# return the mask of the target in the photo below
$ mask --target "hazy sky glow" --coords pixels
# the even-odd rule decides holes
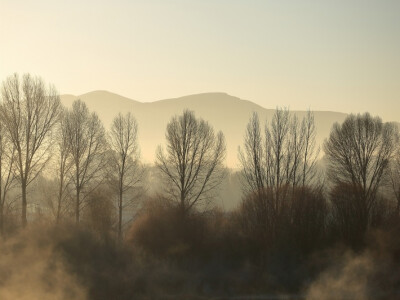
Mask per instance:
[[[108,90],[141,101],[150,101],[203,92],[224,92],[253,101],[265,107],[288,106],[292,109],[306,109],[351,112],[369,111],[382,117],[387,121],[400,121],[400,0],[274,1],[219,0],[187,1],[38,1],[0,0],[0,80],[15,72],[28,72],[42,76],[46,81],[54,83],[61,93],[80,94],[99,89]]]

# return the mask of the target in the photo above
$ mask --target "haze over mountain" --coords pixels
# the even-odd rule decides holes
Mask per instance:
[[[197,116],[204,119],[214,126],[214,130],[222,130],[226,138],[227,150],[227,166],[234,168],[238,167],[238,146],[243,144],[243,139],[247,124],[252,113],[257,112],[261,121],[272,119],[275,108],[266,109],[250,101],[245,100],[223,93],[207,93],[192,95],[176,98],[143,103],[106,91],[94,91],[79,96],[69,95],[62,95],[61,100],[68,108],[75,99],[81,99],[88,105],[89,109],[97,112],[106,127],[109,128],[113,118],[120,112],[124,113],[130,111],[138,121],[139,129],[139,142],[143,161],[147,163],[153,163],[157,146],[165,143],[165,127],[173,115],[181,114],[184,109],[194,110]],[[332,125],[336,122],[342,122],[347,114],[343,113],[322,111],[314,111],[315,120],[317,131],[317,144],[322,144],[323,140],[328,136]],[[306,111],[293,111],[300,119],[305,115]]]

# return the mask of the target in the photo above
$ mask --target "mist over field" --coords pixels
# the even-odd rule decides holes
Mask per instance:
[[[400,298],[400,1],[388,0],[375,1],[243,0],[195,1],[191,0],[101,1],[1,0],[0,9],[0,300],[182,300],[392,300]]]
[[[125,99],[126,108],[116,102],[121,97],[105,92],[88,93],[89,97],[68,102],[66,96],[60,97],[52,86],[47,88],[42,79],[26,74],[21,77],[16,74],[3,81],[0,130],[1,210],[0,295],[2,299],[345,299],[394,299],[399,292],[398,257],[400,163],[399,130],[397,123],[385,123],[369,114],[348,115],[319,112],[292,112],[286,108],[248,112],[255,104],[225,95],[205,94],[147,104]],[[240,133],[232,130],[229,139],[208,120],[200,116],[192,109],[211,101],[232,101],[231,107],[237,106],[236,119],[249,118]],[[140,140],[158,138],[160,126],[165,126],[163,137],[153,150],[152,163],[143,163]],[[229,168],[226,157],[240,134],[243,138],[236,152],[237,168]],[[331,122],[337,117],[323,143],[317,133],[324,121]],[[140,135],[141,121],[153,122],[153,112],[158,112],[157,121]],[[201,114],[212,119],[215,110],[203,109]],[[228,124],[235,110],[231,109],[224,119]]]

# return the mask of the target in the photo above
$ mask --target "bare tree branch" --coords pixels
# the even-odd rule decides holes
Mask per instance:
[[[167,191],[173,200],[178,202],[182,212],[187,213],[192,207],[209,199],[212,199],[212,193],[221,182],[224,174],[223,161],[225,157],[226,150],[224,137],[221,131],[216,136],[211,126],[206,122],[201,119],[196,119],[194,113],[186,110],[181,116],[175,116],[167,126],[166,138],[167,142],[166,155],[160,146],[157,151],[157,159],[156,163],[167,186]]]

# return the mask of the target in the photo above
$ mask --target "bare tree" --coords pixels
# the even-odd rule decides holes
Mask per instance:
[[[336,186],[346,186],[348,191],[352,192],[353,203],[356,207],[359,224],[356,226],[360,229],[360,233],[364,233],[368,228],[373,207],[376,206],[377,194],[382,184],[383,179],[387,173],[390,159],[392,159],[394,152],[397,133],[393,124],[387,123],[384,125],[379,117],[372,117],[367,113],[363,115],[349,115],[341,125],[337,123],[333,126],[329,139],[325,141],[324,148],[328,161],[328,176]]]
[[[106,162],[105,157],[107,149],[107,145],[104,128],[96,113],[90,113],[85,103],[80,100],[73,101],[72,109],[68,110],[65,122],[67,130],[68,147],[72,161],[71,173],[72,179],[76,194],[75,201],[75,219],[78,224],[80,217],[80,213],[84,199],[82,192],[85,192],[86,195],[91,191],[86,188],[94,189],[101,180],[102,170]]]
[[[302,174],[301,179],[303,187],[314,180],[316,173],[316,163],[319,156],[320,151],[320,147],[316,148],[316,130],[315,125],[314,114],[310,111],[308,111],[306,116],[302,122],[302,138],[304,143],[304,147],[302,152]]]
[[[275,189],[278,194],[284,192],[286,186],[292,185],[294,187],[311,183],[315,172],[315,165],[319,153],[319,149],[316,150],[315,139],[315,127],[313,114],[309,111],[300,123],[298,117],[290,114],[287,109],[277,109],[270,125],[266,124],[263,136],[258,116],[255,112],[247,125],[243,151],[239,146],[239,159],[242,166],[245,192],[249,193],[260,192],[267,187],[271,187]]]
[[[139,162],[139,146],[137,140],[137,135],[138,127],[135,118],[129,113],[124,115],[120,114],[114,118],[109,135],[109,143],[111,150],[110,164],[111,170],[110,174],[112,185],[116,191],[118,196],[117,204],[118,210],[118,237],[120,241],[122,238],[122,218],[124,209],[132,205],[134,201],[132,193],[130,193],[131,199],[124,199],[126,194],[136,188],[140,188],[139,186],[142,182],[144,173],[144,169]]]
[[[246,128],[243,151],[239,146],[239,157],[242,167],[242,176],[245,195],[243,210],[252,213],[258,234],[264,239],[268,236],[277,234],[278,228],[288,215],[296,213],[300,206],[290,199],[303,199],[298,195],[301,190],[307,191],[314,190],[311,185],[318,153],[315,149],[315,130],[313,114],[309,111],[300,123],[297,116],[290,114],[289,110],[277,108],[270,124],[266,124],[262,135],[259,117],[254,112]]]
[[[21,184],[22,204],[22,225],[26,227],[27,221],[27,187],[42,171],[50,157],[50,151],[51,143],[49,140],[51,132],[58,118],[60,109],[60,98],[54,87],[45,88],[44,82],[40,78],[32,76],[28,74],[24,75],[21,83],[18,75],[14,74],[3,82],[1,94],[2,94],[2,105],[0,111],[0,115],[5,128],[15,149],[17,157],[15,167]]]
[[[13,167],[15,156],[15,149],[10,141],[3,124],[0,121],[0,231],[1,235],[4,235],[4,230],[5,206],[7,202],[7,195],[9,191],[15,184],[15,176],[13,171]]]
[[[290,114],[288,109],[277,109],[273,117],[270,128],[265,127],[266,135],[266,147],[272,148],[268,151],[272,154],[268,157],[268,165],[271,170],[270,175],[270,186],[276,186],[276,201],[279,201],[279,196],[283,185],[288,184],[290,180],[289,173],[291,154],[291,150],[289,146],[290,120]]]
[[[260,123],[257,113],[254,112],[247,126],[244,142],[244,153],[239,146],[239,160],[242,166],[246,193],[250,193],[254,192],[258,193],[262,193],[268,184],[267,179],[269,177],[268,170],[266,170],[266,165],[264,144],[264,140],[261,134]]]
[[[208,123],[201,119],[197,119],[192,111],[185,110],[182,116],[174,116],[167,126],[166,134],[167,146],[166,154],[160,146],[157,151],[157,159],[156,164],[167,184],[168,191],[172,199],[178,202],[181,210],[185,215],[192,207],[200,203],[209,201],[213,198],[215,189],[221,182],[223,177],[223,163],[226,151],[225,140],[221,131],[216,136],[213,129]]]
[[[69,174],[74,162],[70,159],[71,145],[69,141],[69,135],[67,119],[67,110],[63,109],[57,125],[56,132],[56,144],[55,167],[54,169],[56,174],[55,175],[57,189],[56,194],[56,202],[55,207],[53,207],[56,223],[59,223],[60,219],[65,213],[68,209],[68,202],[69,196],[68,189],[72,182],[72,178]]]

